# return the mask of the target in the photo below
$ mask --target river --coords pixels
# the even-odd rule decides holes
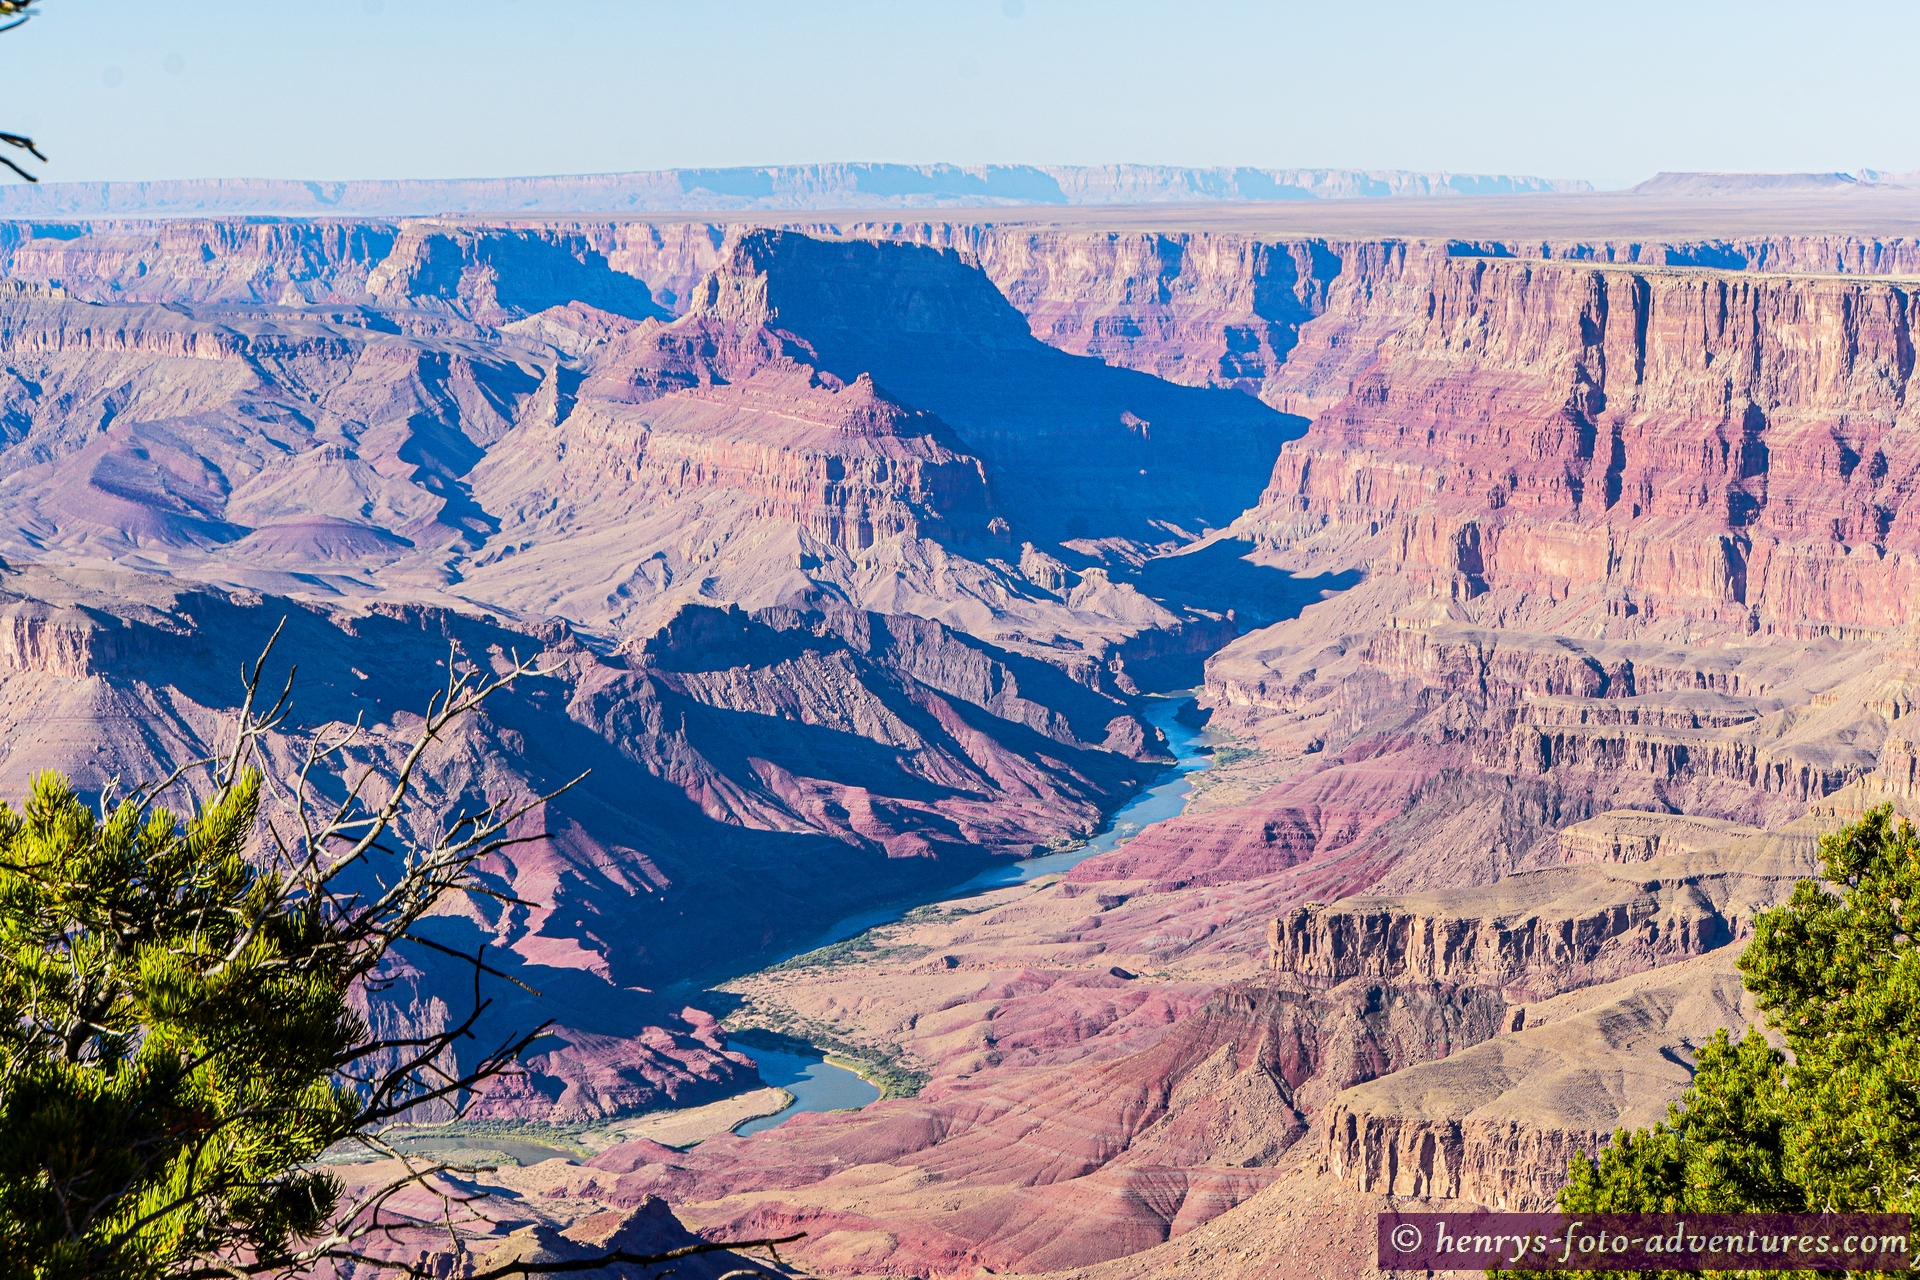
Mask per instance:
[[[1065,851],[993,867],[941,895],[938,900],[965,897],[1067,871],[1083,860],[1115,848],[1151,825],[1180,814],[1192,789],[1192,774],[1211,766],[1211,735],[1180,722],[1175,716],[1191,699],[1191,690],[1150,698],[1141,716],[1165,734],[1176,764],[1114,814],[1105,828],[1084,845]],[[793,1092],[796,1101],[779,1113],[746,1122],[734,1131],[742,1136],[774,1127],[800,1112],[857,1109],[877,1100],[880,1090],[853,1072],[826,1062],[823,1057],[762,1049],[735,1041],[730,1046],[754,1059],[765,1082]],[[829,931],[791,954],[801,954],[900,919],[924,900],[872,910],[838,921]]]
[[[762,1079],[769,1085],[784,1088],[794,1096],[794,1102],[780,1112],[743,1123],[733,1131],[742,1136],[777,1126],[799,1112],[859,1109],[878,1099],[880,1090],[854,1072],[826,1062],[823,1057],[772,1050],[735,1041],[728,1046],[754,1059]]]
[[[1151,699],[1141,718],[1164,733],[1175,760],[1174,766],[1112,815],[1106,828],[1084,846],[988,869],[961,885],[952,896],[960,897],[1067,871],[1085,859],[1111,850],[1138,835],[1145,828],[1181,813],[1192,790],[1192,774],[1211,767],[1213,735],[1178,722],[1178,710],[1192,700],[1191,689]]]
[[[887,905],[841,919],[821,935],[778,958],[788,959],[901,919],[909,911],[925,903],[965,897],[1067,871],[1080,862],[1110,850],[1138,835],[1146,827],[1180,814],[1192,789],[1192,774],[1210,767],[1213,737],[1204,730],[1192,728],[1176,719],[1180,708],[1192,700],[1191,689],[1148,698],[1141,718],[1165,734],[1176,763],[1112,815],[1107,825],[1085,844],[1065,851],[993,866],[937,897]]]

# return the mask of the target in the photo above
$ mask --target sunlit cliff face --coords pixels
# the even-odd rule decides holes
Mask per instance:
[[[240,690],[233,674],[285,617],[277,660],[301,665],[285,752],[316,726],[365,721],[378,766],[446,663],[539,654],[544,668],[429,762],[442,800],[546,790],[590,769],[488,873],[521,906],[479,905],[439,921],[451,946],[492,937],[530,988],[498,1006],[500,1025],[554,1018],[559,1031],[479,1115],[586,1124],[753,1088],[718,1019],[750,1017],[884,1053],[929,1077],[920,1095],[678,1152],[643,1141],[509,1187],[523,1211],[559,1228],[664,1195],[690,1224],[758,1235],[809,1230],[801,1261],[819,1274],[1154,1273],[1189,1250],[1223,1275],[1351,1274],[1373,1237],[1356,1227],[1385,1196],[1525,1208],[1550,1201],[1570,1152],[1664,1113],[1703,1038],[1750,1015],[1731,965],[1754,917],[1807,872],[1817,831],[1875,801],[1912,802],[1914,671],[1913,245],[1867,237],[1767,237],[1691,243],[1312,238],[928,222],[802,233],[681,223],[213,222],[5,230],[0,307],[0,790],[57,767],[88,789],[162,774],[217,742]],[[1217,751],[1186,812],[1053,879],[917,914],[826,963],[759,972],[847,916],[938,897],[994,862],[1073,846],[1155,773],[1167,745],[1142,717],[1144,693],[1193,686]],[[448,974],[422,955],[369,1016],[398,1028],[446,1017]]]

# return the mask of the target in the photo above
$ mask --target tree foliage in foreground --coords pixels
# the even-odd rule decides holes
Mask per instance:
[[[0,1280],[291,1275],[323,1260],[354,1260],[393,1195],[408,1187],[431,1190],[446,1165],[405,1156],[381,1137],[386,1127],[426,1103],[462,1108],[486,1082],[507,1072],[538,1030],[478,1053],[459,1051],[488,1005],[478,989],[485,953],[470,956],[476,988],[468,1017],[440,1031],[376,1038],[352,1009],[355,997],[378,997],[398,945],[438,946],[416,928],[447,896],[491,892],[474,874],[476,864],[519,840],[508,829],[530,806],[481,801],[442,816],[408,811],[427,752],[492,694],[533,671],[523,663],[491,676],[448,657],[448,681],[393,764],[349,767],[348,748],[369,746],[358,724],[306,733],[304,760],[280,783],[276,820],[261,819],[262,773],[269,737],[286,744],[290,687],[263,713],[256,702],[265,656],[250,672],[232,750],[213,761],[210,794],[185,821],[152,802],[181,776],[92,811],[63,778],[40,776],[21,811],[0,804]],[[344,1140],[400,1162],[394,1181],[345,1204],[341,1183],[314,1160]]]
[[[476,1173],[396,1148],[386,1131],[431,1104],[459,1116],[544,1029],[470,1046],[489,1001],[481,993],[488,952],[454,953],[417,928],[455,895],[505,897],[476,874],[486,858],[537,836],[513,830],[543,800],[474,799],[455,811],[427,814],[413,801],[429,751],[494,694],[539,670],[496,652],[491,675],[449,653],[446,678],[409,739],[374,744],[356,723],[297,734],[286,723],[291,682],[268,711],[256,710],[263,659],[251,669],[231,751],[213,762],[209,794],[186,819],[153,804],[180,776],[94,811],[62,777],[41,775],[20,811],[0,803],[0,1280],[144,1280],[303,1275],[342,1263],[425,1278],[452,1270],[480,1280],[775,1245],[799,1238],[702,1243],[654,1256],[618,1250],[584,1261],[510,1263],[475,1272],[468,1244],[489,1250],[491,1224],[442,1173]],[[383,991],[399,947],[430,948],[471,967],[474,996],[465,1017],[412,1035],[373,1036],[354,1008]],[[422,1224],[388,1205],[403,1190],[434,1203],[440,1262],[390,1260],[367,1252],[368,1243]],[[318,1157],[341,1142],[388,1161],[394,1176],[351,1197]],[[263,766],[276,758],[269,739],[299,763],[273,780],[275,802],[263,816]]]
[[[127,801],[101,819],[56,775],[38,777],[21,813],[0,804],[0,1225],[7,1277],[162,1274],[175,1264],[236,1247],[258,1258],[276,1257],[323,1229],[339,1203],[340,1184],[308,1163],[354,1131],[361,1100],[332,1074],[366,1034],[347,1004],[352,967],[340,964],[330,923],[317,911],[284,908],[285,886],[247,860],[260,792],[260,775],[248,770],[183,825],[169,812]]]
[[[1752,1027],[1736,1042],[1723,1031],[1701,1050],[1692,1084],[1664,1123],[1632,1133],[1618,1130],[1597,1161],[1576,1154],[1558,1204],[1565,1212],[1812,1212],[1911,1213],[1920,1211],[1920,907],[1920,836],[1884,806],[1821,841],[1825,881],[1801,881],[1786,904],[1756,916],[1755,935],[1739,961],[1744,983],[1789,1052],[1778,1052]],[[1718,1275],[1785,1276],[1811,1273],[1743,1272]]]

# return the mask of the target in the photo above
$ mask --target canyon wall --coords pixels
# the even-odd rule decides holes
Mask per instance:
[[[1314,415],[1350,393],[1349,381],[1375,356],[1378,342],[1411,322],[1432,276],[1456,258],[1511,263],[1560,261],[1759,273],[1902,276],[1920,273],[1920,239],[1851,235],[1775,235],[1710,240],[1285,238],[1238,232],[1104,232],[972,223],[878,222],[840,224],[842,233],[958,247],[973,255],[999,288],[1027,315],[1037,337],[1062,348],[1193,385],[1222,385],[1253,391],[1284,411]],[[1323,316],[1304,351],[1294,351],[1302,327]]]
[[[0,793],[22,795],[34,773],[57,768],[92,796],[132,779],[161,777],[222,746],[243,690],[234,674],[279,631],[272,680],[297,662],[296,717],[270,744],[275,764],[298,758],[312,737],[362,725],[355,761],[383,768],[407,748],[429,674],[446,663],[538,656],[545,674],[495,699],[425,757],[422,786],[438,799],[409,816],[402,838],[432,824],[443,808],[549,793],[586,770],[586,776],[537,807],[531,823],[550,834],[488,860],[481,875],[522,905],[506,913],[468,905],[427,927],[445,943],[468,950],[483,936],[495,942],[493,965],[545,994],[503,987],[480,1029],[483,1036],[551,1019],[557,1026],[527,1060],[530,1073],[485,1099],[474,1115],[576,1122],[664,1105],[705,1101],[753,1079],[752,1063],[727,1047],[710,1014],[654,995],[659,987],[738,955],[801,942],[826,921],[965,878],[1000,857],[1028,855],[1083,835],[1150,770],[1131,758],[1157,748],[1120,699],[1092,692],[1053,668],[992,650],[924,619],[878,617],[841,606],[763,611],[690,607],[625,652],[598,652],[557,621],[531,627],[446,608],[373,600],[355,608],[248,592],[179,590],[139,573],[21,565],[5,572],[0,607],[0,682],[6,694]],[[368,1016],[396,1029],[464,1010],[460,969],[424,952]]]
[[[1755,1012],[1729,965],[1701,962],[1587,1008],[1569,1012],[1541,1026],[1483,1042],[1441,1062],[1426,1063],[1348,1091],[1327,1106],[1319,1135],[1322,1175],[1361,1193],[1520,1211],[1550,1210],[1575,1152],[1591,1154],[1612,1137],[1613,1126],[1646,1127],[1665,1118],[1665,1101],[1684,1088],[1690,1072],[1674,1051],[1692,1052],[1721,1026],[1739,1026]]]
[[[1338,542],[1384,551],[1427,589],[1458,598],[1496,590],[1561,602],[1577,592],[1585,609],[1627,619],[1687,618],[1732,629],[1802,635],[1896,627],[1906,622],[1915,547],[1906,500],[1915,465],[1904,450],[1915,296],[1906,284],[1842,278],[1792,279],[1451,258],[1434,266],[1413,298],[1414,318],[1350,371],[1351,388],[1281,460],[1263,501],[1242,526],[1272,546],[1305,550]]]
[[[560,1030],[482,1110],[492,1118],[584,1121],[716,1097],[753,1081],[715,1015],[743,1009],[925,1068],[922,1094],[681,1152],[628,1142],[516,1203],[546,1227],[658,1201],[711,1232],[810,1230],[804,1265],[834,1275],[1153,1268],[1179,1249],[1238,1251],[1218,1274],[1307,1274],[1276,1262],[1313,1230],[1276,1204],[1545,1204],[1570,1154],[1660,1113],[1702,1038],[1752,1016],[1730,965],[1754,920],[1815,868],[1819,832],[1879,801],[1910,807],[1917,783],[1912,410],[1915,247],[1900,237],[1766,236],[1709,241],[1300,237],[845,219],[774,228],[672,220],[440,219],[0,225],[1,684],[0,785],[57,766],[92,791],[202,755],[233,713],[231,673],[283,616],[304,671],[299,735],[364,719],[377,757],[398,748],[420,677],[444,661],[538,652],[549,666],[432,763],[445,797],[535,793],[592,768],[539,816],[551,837],[487,869],[524,907],[446,917],[448,945],[490,940],[549,1004],[503,1003],[504,1020],[554,1016]],[[897,935],[741,977],[881,903],[934,897],[996,863],[1076,845],[1165,759],[1142,694],[1194,684],[1216,755],[1181,813],[1052,878],[910,916]],[[379,1017],[395,1027],[445,1016],[452,979],[422,956]]]

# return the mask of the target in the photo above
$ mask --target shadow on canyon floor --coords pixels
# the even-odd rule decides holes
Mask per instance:
[[[1358,583],[1362,575],[1357,569],[1304,577],[1246,559],[1253,545],[1242,539],[1219,539],[1190,552],[1148,560],[1131,579],[1139,591],[1171,608],[1200,609],[1223,613],[1231,611],[1241,632],[1296,618],[1302,610]]]

